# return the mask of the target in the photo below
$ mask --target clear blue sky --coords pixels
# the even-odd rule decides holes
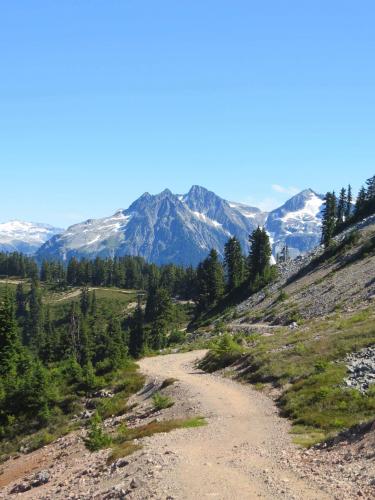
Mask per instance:
[[[0,0],[0,164],[1,170],[0,221],[16,218],[48,222],[64,226],[87,218],[107,215],[128,204],[145,191],[156,193],[167,187],[176,192],[186,192],[192,184],[204,185],[226,198],[269,207],[284,201],[295,188],[311,187],[320,192],[351,182],[357,188],[364,179],[375,173],[375,3],[371,0],[226,0]]]

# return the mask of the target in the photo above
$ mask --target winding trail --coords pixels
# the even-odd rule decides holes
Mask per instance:
[[[161,477],[161,484],[171,491],[173,499],[200,499],[211,498],[223,500],[263,498],[304,499],[325,499],[332,498],[312,482],[297,476],[288,465],[288,457],[296,454],[296,449],[291,443],[288,422],[278,416],[275,406],[269,398],[249,387],[221,377],[204,373],[194,368],[194,361],[204,355],[204,350],[186,353],[146,358],[140,361],[141,370],[151,378],[164,379],[171,377],[177,378],[180,382],[181,397],[187,397],[191,405],[199,409],[200,414],[208,418],[208,426],[167,435],[168,447],[179,459],[171,472]]]

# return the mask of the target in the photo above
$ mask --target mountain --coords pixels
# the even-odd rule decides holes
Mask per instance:
[[[68,259],[74,256],[78,258],[109,257],[128,255],[141,255],[148,261],[160,264],[171,262],[184,265],[195,265],[206,256],[211,248],[216,248],[221,255],[226,241],[232,235],[236,235],[245,247],[247,243],[248,235],[258,224],[264,222],[264,218],[259,210],[248,208],[254,213],[254,217],[247,217],[238,209],[208,190],[194,185],[187,195],[175,195],[168,189],[157,195],[144,194],[126,210],[119,210],[110,217],[95,220],[91,219],[70,227],[63,233],[53,237],[41,247],[37,254],[38,259]]]
[[[273,211],[268,215],[265,226],[270,236],[272,243],[274,256],[280,252],[283,246],[288,245],[290,256],[295,257],[300,254],[305,253],[319,244],[321,237],[322,211],[324,197],[316,193],[311,189],[307,189],[288,200],[283,206]]]
[[[3,223],[0,223],[0,251],[11,252],[15,251],[24,253],[30,255],[34,253],[47,241],[53,236],[64,231],[64,229],[56,228],[47,224],[27,222],[15,220]]]
[[[110,257],[128,255],[139,255],[150,261],[158,264],[173,263],[184,265],[195,265],[205,257],[211,248],[215,248],[222,257],[225,242],[232,235],[237,236],[246,252],[248,248],[248,235],[259,225],[265,225],[272,238],[275,254],[286,241],[294,254],[306,252],[318,243],[321,223],[319,212],[323,200],[311,190],[304,191],[287,202],[283,207],[268,214],[256,208],[239,203],[229,202],[200,186],[193,186],[186,195],[176,195],[167,189],[156,195],[145,193],[125,210],[119,210],[109,217],[89,220],[69,227],[64,233],[55,235],[40,248],[37,253],[38,259],[59,259],[66,260],[74,256],[78,258]]]

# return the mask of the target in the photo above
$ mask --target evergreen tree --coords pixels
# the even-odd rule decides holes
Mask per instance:
[[[231,237],[225,245],[224,254],[224,258],[225,268],[226,274],[227,286],[229,292],[236,288],[240,286],[243,281],[244,277],[244,260],[243,256],[240,242],[235,237]]]
[[[355,213],[356,217],[360,217],[360,216],[364,215],[365,212],[367,195],[365,187],[362,186],[358,194],[355,206]]]
[[[59,344],[55,329],[54,324],[51,317],[51,312],[49,307],[47,307],[45,313],[45,322],[44,326],[45,338],[45,342],[43,351],[41,353],[41,359],[46,363],[50,362],[55,360],[55,353],[59,348],[58,344]]]
[[[135,311],[131,326],[130,332],[129,345],[129,353],[135,358],[139,358],[142,354],[144,350],[145,346],[144,318],[143,312],[141,304],[141,299],[139,298],[137,307]]]
[[[25,338],[25,342],[33,347],[37,352],[42,349],[45,341],[43,325],[44,321],[43,312],[42,295],[39,283],[35,278],[31,284],[31,289],[29,295],[29,311],[28,326]]]
[[[223,267],[219,260],[217,250],[212,249],[209,254],[209,255],[203,262],[198,265],[197,272],[197,297],[196,295],[197,309],[198,313],[206,310],[214,305],[222,296],[224,292],[224,287],[225,287]]]
[[[371,201],[375,199],[375,176],[370,177],[372,178],[367,179],[366,184],[367,188],[366,191],[366,199],[367,201]]]
[[[6,375],[11,376],[14,372],[15,367],[18,360],[18,356],[21,346],[20,340],[18,334],[14,310],[14,303],[10,294],[7,290],[5,296],[0,305],[0,375]]]
[[[80,320],[79,315],[77,311],[76,304],[74,301],[71,306],[69,317],[68,337],[69,341],[68,345],[70,353],[73,358],[79,362],[80,358],[81,345],[80,330]]]
[[[20,323],[22,327],[25,321],[26,321],[27,315],[27,294],[24,289],[23,283],[22,282],[17,285],[16,292],[16,317],[19,323]]]
[[[328,192],[325,197],[323,213],[322,218],[322,244],[327,248],[330,244],[333,236],[334,236],[336,228],[337,206],[337,201],[336,196],[334,192]]]
[[[111,319],[108,325],[108,330],[106,350],[106,357],[110,360],[112,368],[113,369],[119,368],[127,357],[127,347],[124,340],[124,334],[121,327],[121,324],[118,318],[111,318]]]
[[[151,332],[149,339],[149,347],[156,350],[163,348],[166,342],[166,332],[171,319],[172,305],[171,298],[167,290],[159,287],[156,291],[152,300],[152,310],[149,306],[148,315],[148,320],[152,322]]]
[[[210,304],[216,303],[223,295],[225,286],[223,266],[219,260],[218,254],[216,250],[212,249],[206,262],[207,275],[208,295]]]
[[[337,222],[339,225],[344,223],[343,222],[345,221],[345,216],[348,204],[346,188],[342,188],[340,192],[337,208]]]
[[[249,240],[250,246],[250,250],[248,260],[248,272],[250,283],[254,283],[256,279],[263,278],[267,273],[270,267],[270,263],[272,252],[270,241],[266,229],[258,227],[250,236]]]
[[[74,286],[78,285],[79,283],[78,276],[79,278],[79,264],[78,260],[74,257],[70,259],[68,264],[67,271],[67,281],[69,285]]]
[[[351,185],[348,185],[347,194],[347,202],[345,212],[345,219],[347,222],[350,218],[352,214],[352,204],[353,198],[352,193],[352,189]]]
[[[89,311],[90,307],[90,297],[89,290],[86,286],[81,289],[80,304],[80,306],[81,312],[84,317],[86,317]]]

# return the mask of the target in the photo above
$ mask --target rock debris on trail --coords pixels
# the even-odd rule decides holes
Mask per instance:
[[[288,421],[279,417],[276,407],[270,398],[250,387],[220,376],[206,374],[194,368],[195,359],[203,357],[204,350],[186,353],[146,358],[140,361],[141,370],[149,377],[148,385],[133,399],[137,404],[132,414],[108,419],[104,422],[106,429],[116,428],[124,418],[132,425],[142,425],[156,419],[171,419],[204,416],[209,425],[159,434],[139,440],[142,449],[125,458],[121,458],[111,465],[107,465],[108,449],[90,454],[83,444],[84,430],[76,431],[28,455],[22,455],[1,465],[0,484],[0,499],[15,498],[45,500],[65,499],[78,500],[98,499],[103,500],[117,499],[196,500],[207,499],[229,500],[258,499],[319,499],[349,500],[360,497],[366,499],[374,498],[375,482],[372,453],[375,441],[364,444],[359,440],[350,451],[343,442],[331,450],[301,450],[291,444]],[[152,411],[151,398],[164,380],[173,378],[178,381],[163,391],[176,402],[174,406],[156,414]],[[355,458],[360,454],[361,460]]]

